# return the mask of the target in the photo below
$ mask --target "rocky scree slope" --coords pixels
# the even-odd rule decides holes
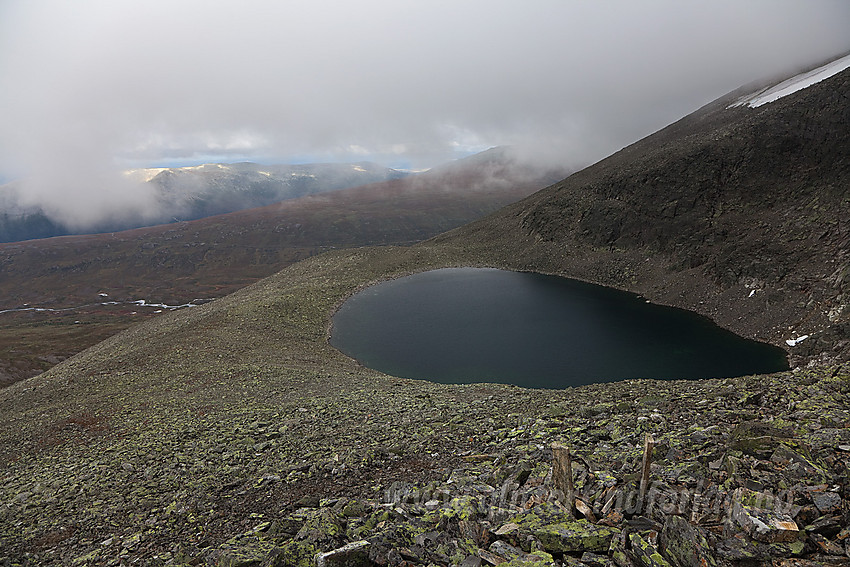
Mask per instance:
[[[787,348],[786,342],[807,334],[814,337],[790,349],[794,363],[803,363],[816,358],[847,360],[850,355],[850,102],[850,70],[759,108],[728,107],[748,89],[729,94],[666,128],[488,218],[440,237],[440,241],[459,241],[517,256],[517,268],[558,273],[643,293],[653,300],[699,311],[739,333]]]
[[[453,386],[395,378],[361,367],[326,344],[327,324],[334,307],[365,284],[419,270],[476,263],[463,248],[430,243],[408,248],[380,248],[333,252],[309,259],[226,298],[133,327],[41,375],[0,391],[0,561],[23,565],[462,565],[739,565],[799,558],[827,565],[847,554],[850,540],[850,366],[824,366],[773,375],[720,380],[663,382],[641,380],[549,392],[488,384]],[[572,448],[576,496],[573,506],[552,490],[550,445],[557,440]],[[642,506],[636,504],[645,434],[654,435],[649,496]]]

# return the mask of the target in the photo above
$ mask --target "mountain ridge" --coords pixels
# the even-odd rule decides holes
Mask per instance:
[[[22,181],[0,186],[0,242],[11,242],[71,235],[114,232],[174,222],[188,221],[268,205],[284,200],[376,182],[405,177],[407,173],[366,162],[343,164],[328,163],[263,165],[250,162],[229,164],[220,163],[168,168],[138,169],[123,172],[123,176],[140,184],[132,190],[148,195],[146,203],[135,203],[135,209],[116,210],[85,222],[81,222],[49,207],[49,203],[21,205],[27,181]]]

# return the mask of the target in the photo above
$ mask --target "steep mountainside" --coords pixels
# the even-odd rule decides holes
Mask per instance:
[[[577,174],[482,220],[413,246],[364,247],[317,254],[221,299],[137,324],[39,375],[0,390],[0,554],[0,562],[46,565],[148,564],[152,565],[383,566],[437,565],[654,566],[843,565],[850,552],[850,364],[837,362],[848,351],[842,333],[847,324],[847,149],[849,71],[760,107],[726,107],[748,91],[736,93]],[[551,392],[490,384],[448,385],[391,377],[363,367],[327,344],[332,312],[351,294],[377,281],[444,266],[485,266],[559,273],[636,290],[650,299],[696,309],[737,330],[781,344],[810,330],[816,335],[789,347],[802,367],[773,375],[691,381],[634,380]]]
[[[701,311],[738,332],[782,345],[805,334],[814,337],[789,348],[800,359],[821,355],[846,359],[850,356],[850,84],[850,71],[845,71],[818,84],[758,107],[730,106],[750,89],[734,92],[653,135],[488,218],[439,238],[440,242],[487,243],[486,248],[509,250],[520,259],[516,267],[563,273],[644,293],[651,299]]]
[[[0,386],[36,374],[133,323],[168,309],[160,304],[179,306],[199,299],[217,298],[273,273],[291,263],[329,249],[369,245],[410,244],[484,216],[563,177],[564,171],[540,172],[518,160],[508,149],[498,148],[407,178],[286,201],[265,207],[187,222],[101,235],[74,236],[5,244],[0,246]],[[144,299],[150,306],[136,304]]]

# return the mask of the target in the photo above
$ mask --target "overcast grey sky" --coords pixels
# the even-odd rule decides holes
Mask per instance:
[[[385,164],[424,167],[495,145],[514,144],[571,165],[595,161],[745,83],[850,50],[850,2],[839,0],[592,1],[588,0],[376,0],[340,1],[94,0],[78,1],[0,0],[0,177],[25,175],[41,180],[32,190],[42,196],[61,194],[101,199],[115,168],[161,164],[251,160],[269,162],[371,159]],[[68,180],[85,173],[90,177],[84,185]]]

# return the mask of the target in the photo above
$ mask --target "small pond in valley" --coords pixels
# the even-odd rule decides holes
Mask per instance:
[[[689,311],[652,304],[634,294],[561,277],[478,268],[452,268],[425,272],[371,286],[349,298],[334,316],[330,344],[366,366],[391,375],[447,383],[499,382],[534,388],[563,388],[584,384],[636,378],[689,379],[736,376],[788,370],[787,355],[781,348],[743,338],[717,326],[709,319]]]

